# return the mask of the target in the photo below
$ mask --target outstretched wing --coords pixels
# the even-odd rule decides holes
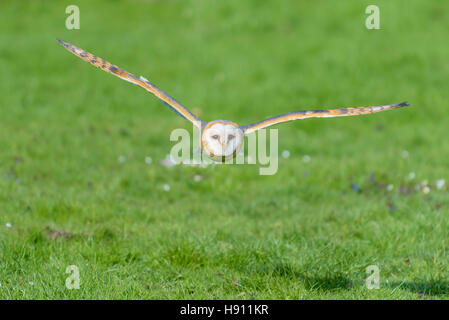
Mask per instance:
[[[124,80],[141,87],[152,93],[171,109],[185,119],[190,121],[199,128],[201,128],[201,120],[178,102],[144,78],[142,76],[139,78],[132,74],[114,65],[107,61],[62,40],[55,39],[60,43],[68,50],[85,61],[107,72],[115,75]]]
[[[299,111],[295,111],[287,113],[277,116],[252,124],[243,127],[244,133],[247,134],[258,130],[264,128],[280,123],[294,120],[310,118],[320,118],[333,117],[350,116],[361,115],[379,112],[396,108],[404,107],[408,106],[407,101],[402,103],[378,106],[358,107],[323,110]]]

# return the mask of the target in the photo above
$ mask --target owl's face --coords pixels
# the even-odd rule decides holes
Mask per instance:
[[[201,139],[203,151],[208,157],[217,162],[222,162],[226,159],[233,157],[239,152],[243,144],[244,134],[238,125],[229,121],[212,121],[206,125],[202,132]]]

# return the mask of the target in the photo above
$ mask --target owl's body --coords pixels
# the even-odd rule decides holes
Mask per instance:
[[[59,42],[68,50],[85,61],[101,69],[133,84],[140,86],[153,94],[163,102],[167,106],[183,118],[193,123],[201,132],[201,151],[214,161],[222,162],[227,159],[236,155],[239,151],[243,144],[244,136],[255,131],[280,123],[294,120],[310,118],[322,118],[360,115],[374,113],[397,108],[408,106],[406,102],[395,104],[376,106],[344,108],[320,110],[300,111],[293,111],[252,124],[245,126],[240,126],[234,122],[226,120],[216,120],[208,122],[204,122],[182,105],[142,76],[138,77],[114,65],[107,61],[62,40],[56,39]]]

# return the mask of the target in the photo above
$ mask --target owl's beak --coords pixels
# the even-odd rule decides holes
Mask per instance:
[[[222,148],[223,149],[224,149],[227,143],[224,139],[222,140],[223,139],[219,139],[219,142]]]

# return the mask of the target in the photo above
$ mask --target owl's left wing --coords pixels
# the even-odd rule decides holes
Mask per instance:
[[[352,116],[361,115],[379,112],[396,108],[405,107],[409,105],[406,101],[402,103],[387,105],[375,106],[359,107],[355,107],[335,109],[322,110],[300,111],[295,111],[287,113],[277,116],[252,124],[242,127],[245,134],[248,134],[255,131],[280,123],[294,120],[310,118],[322,118],[331,117]]]
[[[60,43],[69,51],[90,64],[131,83],[139,86],[147,90],[161,100],[162,102],[179,115],[185,119],[190,121],[199,128],[201,128],[202,121],[185,107],[160,89],[158,88],[149,81],[143,77],[138,77],[114,65],[109,62],[73,45],[62,40],[55,39]]]

